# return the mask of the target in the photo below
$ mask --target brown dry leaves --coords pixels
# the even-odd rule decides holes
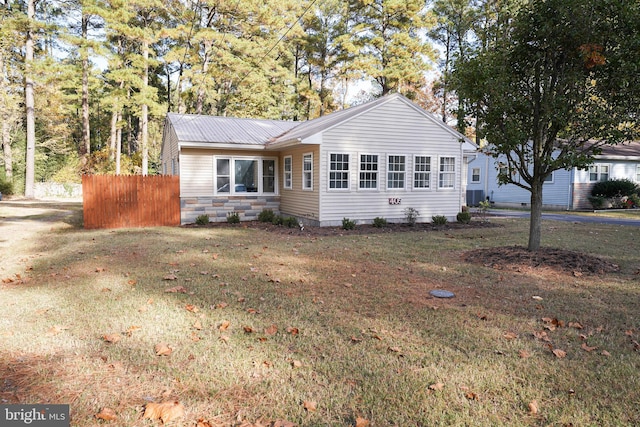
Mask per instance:
[[[164,423],[165,423],[178,418],[184,417],[185,413],[185,410],[183,405],[177,401],[168,401],[161,403],[148,403],[145,408],[143,418],[148,418],[153,420],[160,419]]]

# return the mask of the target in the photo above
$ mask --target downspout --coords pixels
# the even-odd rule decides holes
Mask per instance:
[[[576,168],[574,166],[571,170],[570,176],[570,180],[568,188],[568,190],[567,211],[572,210],[574,206],[573,205],[574,186],[575,172]]]

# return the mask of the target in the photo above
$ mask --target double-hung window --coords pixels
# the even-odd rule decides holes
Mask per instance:
[[[455,157],[441,157],[440,159],[438,187],[442,189],[449,189],[454,188],[455,184]]]
[[[471,182],[475,183],[479,183],[480,182],[481,170],[480,168],[472,168],[471,178]]]
[[[313,153],[308,153],[303,155],[303,177],[302,188],[305,190],[313,190]]]
[[[426,189],[430,188],[431,174],[431,157],[427,156],[414,156],[414,180],[413,189]]]
[[[589,168],[589,182],[596,182],[607,181],[609,178],[609,165],[590,165]]]
[[[378,155],[374,154],[360,154],[359,177],[359,189],[378,189]]]
[[[329,189],[349,189],[349,154],[341,153],[331,153],[329,156]]]
[[[387,174],[387,189],[405,189],[405,170],[406,172],[405,155],[388,155]]]
[[[293,183],[292,174],[292,156],[287,156],[282,160],[284,161],[283,172],[283,187],[286,189],[292,189],[292,181]]]

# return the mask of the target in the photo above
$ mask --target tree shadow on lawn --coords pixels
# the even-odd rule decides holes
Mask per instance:
[[[363,236],[352,235],[336,245],[347,248],[328,257],[319,241],[309,234],[301,237],[253,229],[159,229],[65,232],[66,239],[57,239],[54,231],[47,234],[47,251],[27,274],[36,277],[24,286],[63,289],[70,310],[83,310],[83,297],[107,298],[127,309],[128,287],[136,286],[139,296],[165,302],[177,315],[188,316],[189,325],[198,316],[184,309],[188,304],[198,307],[209,328],[205,337],[219,345],[218,321],[234,316],[257,330],[249,335],[237,325],[227,335],[255,347],[264,346],[266,353],[281,351],[282,343],[290,340],[285,331],[288,326],[302,326],[303,332],[295,345],[296,351],[306,354],[332,354],[331,338],[376,351],[399,347],[405,364],[418,370],[430,356],[420,353],[420,346],[439,349],[446,354],[456,353],[463,362],[480,354],[495,357],[498,364],[506,356],[517,359],[518,348],[537,348],[546,364],[556,359],[549,346],[569,352],[568,359],[580,361],[586,354],[581,333],[589,338],[588,345],[598,342],[631,357],[635,346],[625,330],[640,327],[634,322],[632,301],[637,301],[637,289],[625,289],[624,284],[584,271],[577,275],[574,263],[566,270],[516,259],[518,267],[494,261],[471,266],[464,258],[465,251],[451,251],[446,267],[428,262],[429,253],[421,253],[418,259],[409,249],[395,248],[391,251],[407,251],[405,265],[386,263],[384,256],[365,254]],[[119,372],[121,384],[141,380],[133,373],[145,370],[143,356],[106,356],[102,353],[77,356],[80,364],[102,363],[106,370],[95,377],[73,378],[52,360],[32,354],[2,355],[0,378],[24,376],[25,381],[6,381],[0,395],[32,402],[47,397],[46,388],[57,381],[64,385],[49,393],[52,400],[81,398],[81,418],[88,424],[101,405],[111,405],[122,386],[118,385],[102,396],[99,392],[99,382],[112,380],[109,364],[134,363],[132,372]],[[120,396],[126,412],[143,403],[146,391]],[[428,291],[445,286],[457,295],[449,300],[432,298]],[[328,341],[305,342],[304,333],[325,334]],[[279,330],[274,338],[265,334],[264,329],[274,323]],[[96,331],[88,337],[79,333],[79,340],[97,340],[102,331]],[[100,290],[105,274],[112,283],[110,290]],[[486,337],[499,330],[498,341],[488,344]],[[183,286],[186,292],[166,293],[167,288]],[[552,332],[542,318],[557,319]],[[73,397],[72,388],[80,387],[85,397]],[[536,332],[546,332],[550,342],[535,337]],[[571,396],[553,396],[560,406]],[[151,348],[139,348],[134,351],[150,356]],[[132,310],[130,324],[141,316]],[[569,327],[569,322],[581,324],[582,328]],[[515,333],[516,338],[504,338],[507,332]],[[339,354],[334,361],[347,364]],[[162,319],[157,319],[155,327],[161,329]],[[376,240],[375,244],[385,246],[384,240]],[[73,356],[60,359],[72,363]],[[156,387],[153,398],[161,398]],[[221,302],[228,304],[223,308],[215,308]],[[198,361],[189,369],[198,370]],[[97,399],[97,408],[88,404]],[[85,284],[76,290],[75,282]],[[165,280],[171,273],[177,278]],[[607,364],[605,355],[599,364]],[[16,363],[22,356],[24,364]]]

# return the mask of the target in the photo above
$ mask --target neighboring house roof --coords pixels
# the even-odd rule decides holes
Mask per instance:
[[[206,144],[208,143],[271,146],[284,145],[299,142],[328,130],[388,102],[398,99],[425,116],[438,126],[467,144],[465,150],[473,150],[477,147],[473,142],[412,102],[401,94],[395,93],[364,104],[335,112],[321,117],[303,122],[239,118],[171,113],[167,113],[167,119],[172,125],[180,143]]]
[[[633,142],[622,143],[615,145],[605,145],[601,147],[602,153],[594,157],[597,159],[622,160],[640,160],[640,141],[631,141]]]
[[[270,139],[300,124],[299,122],[257,119],[236,118],[216,116],[168,113],[167,118],[172,125],[180,142],[208,143],[245,144],[263,145]]]

